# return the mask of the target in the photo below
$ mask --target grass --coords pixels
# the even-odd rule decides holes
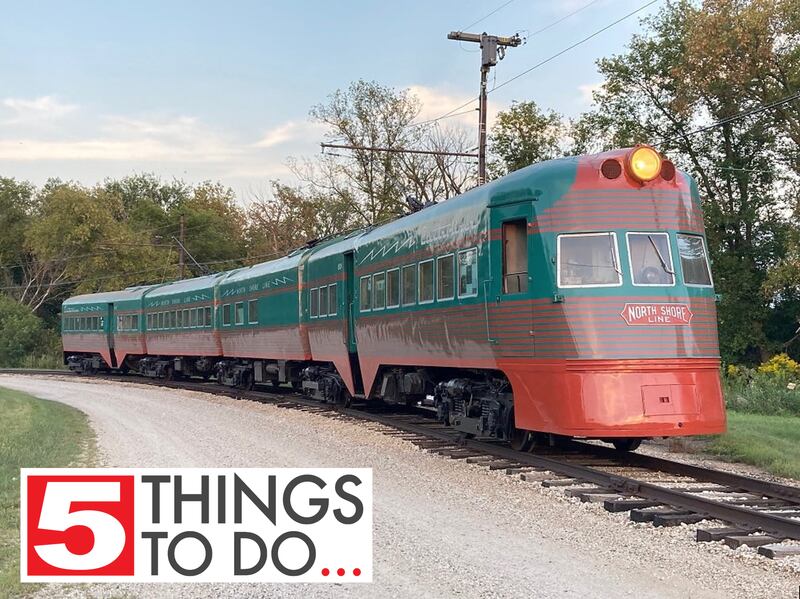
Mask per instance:
[[[779,416],[737,412],[728,410],[728,432],[712,440],[705,450],[714,454],[722,456],[730,460],[754,465],[777,475],[791,478],[800,479],[800,416]]]
[[[32,396],[0,387],[0,598],[15,597],[35,591],[38,585],[23,585],[19,581],[19,467],[55,467],[90,466],[94,460],[95,440],[86,415],[75,409],[59,403],[36,398]]]

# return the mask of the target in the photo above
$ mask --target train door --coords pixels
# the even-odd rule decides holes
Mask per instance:
[[[111,360],[110,366],[116,368],[117,366],[115,352],[114,348],[115,348],[114,336],[116,328],[115,323],[115,318],[114,303],[107,303],[107,322],[105,322],[103,327],[107,337],[107,343]]]
[[[534,345],[533,317],[530,295],[532,284],[530,256],[530,245],[528,232],[532,217],[531,203],[527,201],[491,207],[491,220],[492,240],[490,248],[490,265],[491,279],[486,300],[488,333],[497,355],[508,357],[532,357]]]
[[[355,304],[356,298],[356,282],[354,260],[354,252],[348,252],[344,254],[344,264],[345,278],[344,285],[345,291],[344,296],[344,312],[346,320],[346,341],[351,369],[353,376],[353,382],[356,393],[363,393],[363,385],[357,351],[356,322],[355,323],[356,308]]]

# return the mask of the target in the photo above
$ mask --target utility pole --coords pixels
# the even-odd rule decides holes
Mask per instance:
[[[180,249],[179,258],[180,278],[182,281],[185,277],[185,242],[186,244],[185,235],[185,218],[184,214],[180,214],[180,229],[179,236],[180,240],[179,243]]]
[[[516,47],[522,44],[522,39],[516,34],[511,37],[503,37],[491,35],[484,33],[479,34],[454,31],[447,35],[448,39],[457,41],[479,43],[481,50],[481,76],[479,102],[479,143],[478,158],[479,162],[478,185],[486,183],[486,153],[487,135],[486,130],[487,108],[487,81],[490,68],[496,65],[498,60],[504,57],[506,47]]]

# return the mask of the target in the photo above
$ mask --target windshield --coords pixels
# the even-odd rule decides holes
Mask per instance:
[[[664,233],[628,233],[628,245],[633,284],[638,286],[661,285],[674,285],[674,273],[668,235]]]
[[[563,235],[558,238],[558,259],[559,263],[558,278],[559,287],[615,286],[621,284],[621,271],[619,267],[618,253],[615,233],[602,233],[567,235]]]
[[[677,234],[678,247],[684,280],[687,285],[709,286],[713,285],[704,242],[702,237],[694,235],[682,234]]]

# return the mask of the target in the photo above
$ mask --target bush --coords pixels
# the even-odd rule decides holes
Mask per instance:
[[[754,369],[729,364],[724,372],[723,387],[727,408],[735,411],[771,415],[800,415],[800,365],[785,354],[779,354]]]
[[[52,362],[53,358],[57,351],[57,335],[45,327],[44,321],[31,312],[28,308],[5,295],[0,294],[0,366],[7,367],[21,367],[26,365],[26,361],[33,360],[40,360]]]
[[[774,356],[769,360],[758,367],[757,373],[777,378],[784,379],[793,377],[800,378],[800,363],[796,362],[785,353],[781,353]]]

